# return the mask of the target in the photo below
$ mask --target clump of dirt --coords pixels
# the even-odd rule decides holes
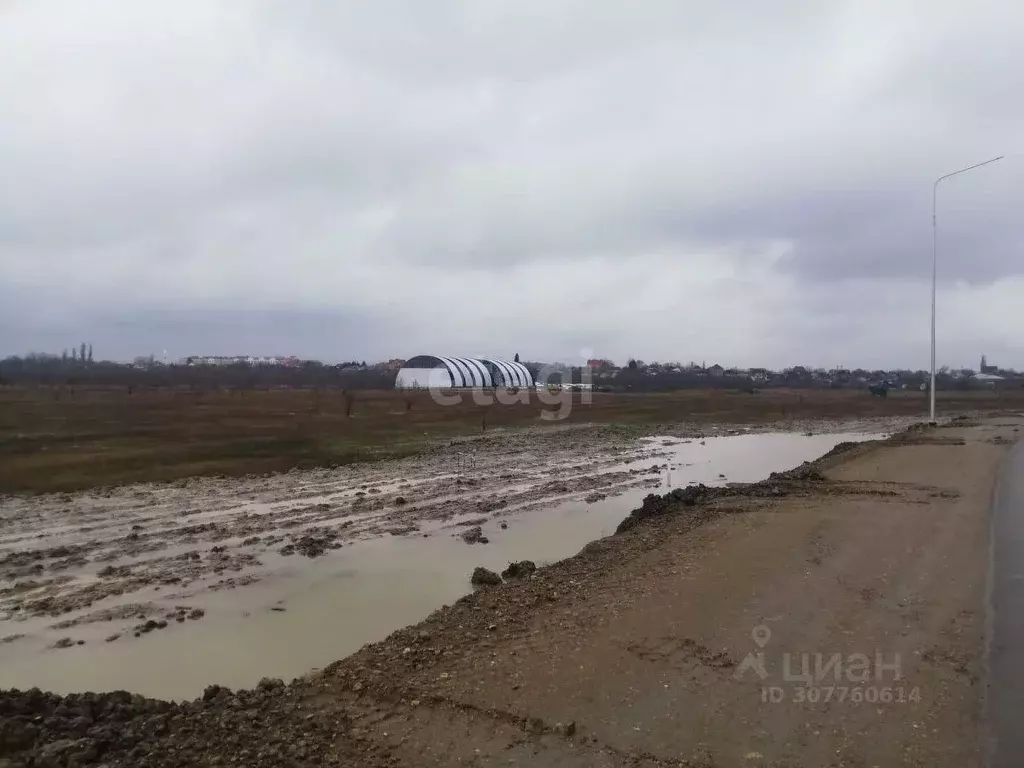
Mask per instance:
[[[504,579],[508,580],[529,578],[537,569],[536,565],[533,561],[525,560],[523,561],[511,562],[501,575]]]
[[[491,570],[481,567],[476,567],[470,579],[473,586],[494,586],[502,584],[501,576]]]
[[[168,627],[168,622],[164,620],[148,620],[143,624],[137,625],[133,630],[135,637],[139,637],[144,634],[147,634],[153,631],[164,629]]]
[[[489,543],[489,539],[485,536],[483,534],[481,526],[477,525],[464,532],[461,537],[468,544],[477,544],[475,543],[485,544]]]
[[[299,554],[308,558],[320,557],[330,550],[340,549],[343,545],[337,541],[339,535],[332,530],[319,533],[307,533],[296,539],[279,550],[280,554],[287,556]]]

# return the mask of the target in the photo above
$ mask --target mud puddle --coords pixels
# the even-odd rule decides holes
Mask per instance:
[[[872,439],[878,433],[835,433],[810,435],[781,433],[736,434],[728,437],[670,436],[582,446],[567,442],[477,451],[471,467],[442,455],[371,467],[316,471],[242,481],[190,481],[177,487],[135,486],[106,492],[6,500],[0,545],[0,688],[36,686],[59,692],[124,689],[160,698],[191,699],[213,682],[233,687],[253,686],[261,677],[291,678],[331,663],[469,592],[469,574],[479,565],[500,572],[509,562],[528,559],[539,565],[573,555],[589,542],[611,533],[646,494],[698,482],[710,485],[756,481],[824,454],[839,442]],[[465,534],[488,543],[466,543]]]

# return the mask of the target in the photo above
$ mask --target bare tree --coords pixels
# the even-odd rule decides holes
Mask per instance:
[[[414,379],[409,386],[402,386],[403,395],[406,405],[406,412],[410,412],[412,410],[414,402],[414,390],[419,387],[418,381]]]

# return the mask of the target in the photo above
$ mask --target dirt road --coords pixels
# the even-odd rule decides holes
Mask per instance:
[[[832,766],[977,766],[981,761],[985,592],[989,558],[989,507],[998,466],[1024,419],[1010,418],[910,432],[877,448],[854,448],[801,471],[745,488],[722,488],[644,504],[650,518],[622,533],[587,546],[578,556],[539,570],[529,579],[485,588],[308,678],[285,686],[269,680],[254,691],[209,690],[204,699],[184,706],[115,696],[5,696],[0,698],[1,750],[19,766],[31,755],[48,765],[239,765]]]

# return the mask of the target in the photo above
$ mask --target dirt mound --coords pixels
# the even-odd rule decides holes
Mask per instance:
[[[180,704],[149,699],[124,692],[75,694],[64,697],[39,691],[0,691],[0,756],[0,764],[50,766],[88,766],[148,768],[232,763],[270,768],[295,764],[346,765],[346,740],[337,733],[348,728],[343,713],[309,714],[299,709],[297,691],[277,681],[264,681],[254,690],[236,692],[212,685],[201,700]]]
[[[692,507],[723,495],[731,489],[712,488],[702,484],[697,484],[674,490],[662,496],[651,494],[645,497],[641,507],[632,511],[629,516],[622,521],[616,529],[616,534],[620,534],[635,527],[642,521],[669,513],[676,510],[679,506]]]
[[[772,472],[767,480],[745,486],[739,486],[732,490],[742,491],[749,490],[751,495],[759,495],[757,491],[766,487],[770,488],[777,487],[781,484],[792,485],[797,484],[822,482],[826,480],[825,476],[820,472],[816,465],[820,459],[815,462],[806,462],[798,467],[782,472]]]
[[[500,585],[502,581],[501,577],[496,573],[488,569],[481,567],[477,567],[473,572],[471,579],[471,583],[475,586],[491,586]]]
[[[829,451],[820,457],[816,462],[823,462],[828,460],[845,454],[861,445],[860,443],[849,441],[845,441],[839,443]]]
[[[146,730],[139,721],[173,711],[174,706],[167,702],[151,700],[124,692],[105,694],[89,693],[64,697],[34,689],[26,692],[0,691],[0,754],[25,760],[14,764],[57,765],[97,763],[114,749],[128,752],[146,741]]]

